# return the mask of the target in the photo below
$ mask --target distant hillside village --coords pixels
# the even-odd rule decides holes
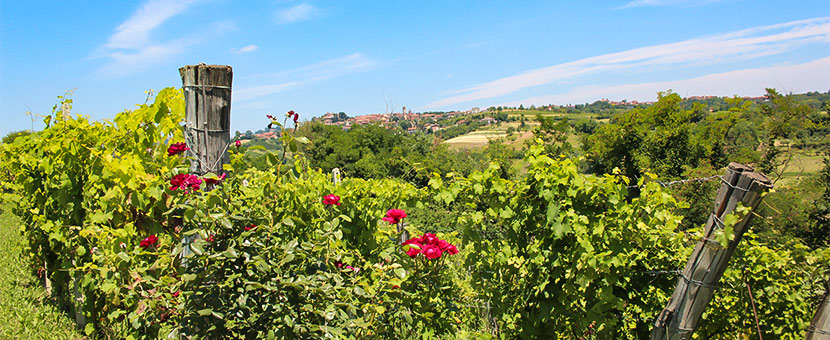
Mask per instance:
[[[474,107],[465,111],[414,113],[403,106],[400,112],[368,114],[352,117],[343,112],[334,113],[329,111],[320,117],[313,117],[311,122],[319,122],[323,124],[339,126],[346,130],[354,125],[375,124],[389,128],[394,128],[398,127],[409,133],[421,132],[430,134],[462,125],[486,126],[499,123],[503,121],[517,120],[516,114],[523,116],[526,111],[531,118],[536,112],[571,113],[589,113],[596,114],[597,119],[609,118],[613,113],[622,110],[652,105],[654,101],[614,101],[604,98],[593,103],[560,105],[551,104],[538,107],[534,105],[527,107],[521,105],[517,107],[495,106],[484,109]],[[279,137],[279,128],[259,130],[255,132],[237,133],[236,139],[270,139]],[[684,98],[687,103],[702,102],[711,107],[717,107],[719,103],[725,104],[725,99],[733,97],[709,96],[692,96]],[[766,100],[764,96],[757,97],[741,97],[757,103]]]

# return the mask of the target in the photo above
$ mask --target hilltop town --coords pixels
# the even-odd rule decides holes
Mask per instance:
[[[484,109],[476,107],[463,111],[414,112],[406,107],[402,107],[400,112],[378,113],[360,115],[352,117],[344,112],[328,112],[319,117],[312,118],[310,122],[319,122],[323,124],[339,126],[346,130],[355,125],[374,124],[389,128],[398,127],[409,133],[423,132],[430,134],[452,127],[477,122],[476,126],[487,126],[504,121],[517,120],[519,115],[531,118],[537,113],[548,114],[558,114],[591,113],[595,119],[607,119],[615,112],[636,107],[645,107],[653,104],[653,101],[621,100],[617,101],[604,98],[591,103],[559,105],[551,104],[537,107],[533,105],[526,107],[521,105],[517,107],[495,106]],[[730,97],[722,96],[691,96],[683,98],[684,101],[705,103],[712,110]],[[254,132],[249,132],[238,135],[239,139],[248,139],[257,138],[264,139],[279,138],[279,129],[264,129]],[[764,96],[746,96],[741,98],[751,101],[758,102],[765,100]]]

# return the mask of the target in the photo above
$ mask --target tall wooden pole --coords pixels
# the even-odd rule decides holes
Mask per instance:
[[[182,80],[185,102],[186,125],[184,133],[191,160],[190,173],[202,175],[209,173],[219,175],[223,170],[223,165],[229,162],[229,156],[226,152],[230,141],[230,111],[232,83],[232,67],[225,65],[207,65],[201,63],[197,65],[188,65],[180,68],[179,72]],[[200,234],[194,234],[182,238],[183,250],[181,254],[181,265],[187,267],[187,258],[192,253],[191,244],[198,238]],[[211,190],[207,186],[204,190]]]
[[[201,63],[197,65],[188,65],[179,69],[182,80],[186,107],[186,120],[185,137],[187,145],[190,149],[192,158],[190,172],[197,174],[213,173],[220,174],[223,164],[230,162],[226,152],[230,139],[230,112],[232,80],[232,67],[225,65],[207,65]]]
[[[666,307],[655,319],[651,340],[686,340],[690,339],[699,322],[706,307],[712,298],[716,287],[746,229],[751,213],[744,216],[733,228],[733,238],[725,247],[713,239],[716,230],[723,228],[723,218],[733,212],[739,203],[754,210],[761,201],[761,194],[771,188],[771,181],[762,174],[753,172],[752,168],[736,163],[730,163],[715,200],[713,210],[704,228],[704,238],[697,243],[686,266],[682,272],[675,290]]]

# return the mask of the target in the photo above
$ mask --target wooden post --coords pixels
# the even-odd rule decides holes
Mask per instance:
[[[179,69],[182,80],[186,107],[186,118],[185,139],[193,157],[190,172],[197,174],[213,173],[218,175],[222,170],[224,164],[229,162],[229,157],[226,152],[230,139],[230,112],[232,76],[232,67],[225,65],[207,65],[201,63],[197,65],[188,65]]]
[[[180,68],[179,72],[182,79],[185,101],[186,125],[184,133],[187,146],[190,150],[191,162],[190,173],[202,175],[209,173],[220,174],[223,170],[223,165],[229,162],[229,156],[226,152],[230,142],[230,110],[232,83],[232,67],[225,65],[207,65],[201,63],[197,65],[188,65]],[[182,237],[183,250],[181,254],[181,265],[187,267],[187,258],[192,253],[191,244],[198,238],[199,234]],[[203,190],[211,190],[207,186]]]
[[[713,296],[714,290],[726,268],[729,260],[745,232],[747,224],[751,217],[751,213],[744,216],[733,228],[734,238],[724,247],[712,238],[715,230],[723,228],[723,218],[734,211],[739,203],[754,210],[761,201],[761,194],[771,188],[771,181],[763,175],[753,172],[752,168],[736,163],[730,163],[722,184],[716,197],[713,211],[704,228],[704,237],[696,245],[685,268],[680,275],[676,288],[666,307],[655,319],[651,340],[689,340],[696,328],[707,305]]]
[[[85,302],[85,297],[83,293],[80,288],[81,282],[81,277],[80,273],[73,273],[72,277],[73,285],[73,298],[72,305],[74,309],[76,325],[80,328],[84,328],[87,322],[85,316],[83,312],[83,306]]]
[[[828,281],[826,285],[826,289],[822,300],[812,320],[811,324],[806,331],[805,340],[830,340],[830,281]]]
[[[334,168],[332,171],[332,180],[333,184],[338,185],[340,182],[340,169],[338,168]]]

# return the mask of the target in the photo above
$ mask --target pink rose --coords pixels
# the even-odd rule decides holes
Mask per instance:
[[[443,240],[439,239],[436,245],[443,251],[446,251],[449,247],[451,244],[445,240]]]
[[[412,244],[416,244],[420,246],[421,243],[425,243],[423,242],[423,238],[412,238],[401,244],[403,245]]]
[[[451,255],[454,255],[459,253],[459,252],[456,246],[451,244],[450,244],[446,251],[448,253]]]
[[[414,258],[419,254],[421,253],[421,249],[418,249],[424,247],[420,244],[414,243],[411,244],[418,246],[420,248],[413,247],[409,247],[409,250],[406,251],[406,254],[412,258]]]
[[[341,205],[340,201],[339,203],[340,197],[332,194],[323,197],[323,203],[327,205],[337,205],[337,206]]]
[[[437,245],[439,240],[435,234],[427,233],[425,233],[422,237],[424,243],[430,245]]]
[[[401,221],[400,220],[406,217],[407,217],[407,215],[404,210],[398,209],[391,209],[387,211],[386,217],[382,218],[383,221],[386,221],[390,223],[388,224],[397,224]]]
[[[420,248],[410,247],[405,253],[414,259],[418,254],[422,254],[429,259],[433,259],[441,257],[445,252],[451,255],[459,254],[456,246],[451,244],[445,240],[439,239],[435,234],[425,233],[422,237],[409,239],[402,243],[403,246],[410,245],[414,245]]]
[[[181,189],[187,193],[191,191],[197,191],[200,189],[200,185],[203,181],[198,176],[190,174],[176,174],[170,181],[170,190],[174,190]]]
[[[429,259],[435,259],[441,257],[441,256],[443,252],[436,246],[427,244],[423,247],[422,251],[421,251],[424,256]]]
[[[141,241],[139,246],[145,249],[146,249],[156,244],[158,240],[157,236],[153,235],[148,236],[148,237]]]
[[[174,143],[168,148],[167,153],[168,151],[168,156],[172,156],[183,152],[190,149],[186,146],[186,143]]]

